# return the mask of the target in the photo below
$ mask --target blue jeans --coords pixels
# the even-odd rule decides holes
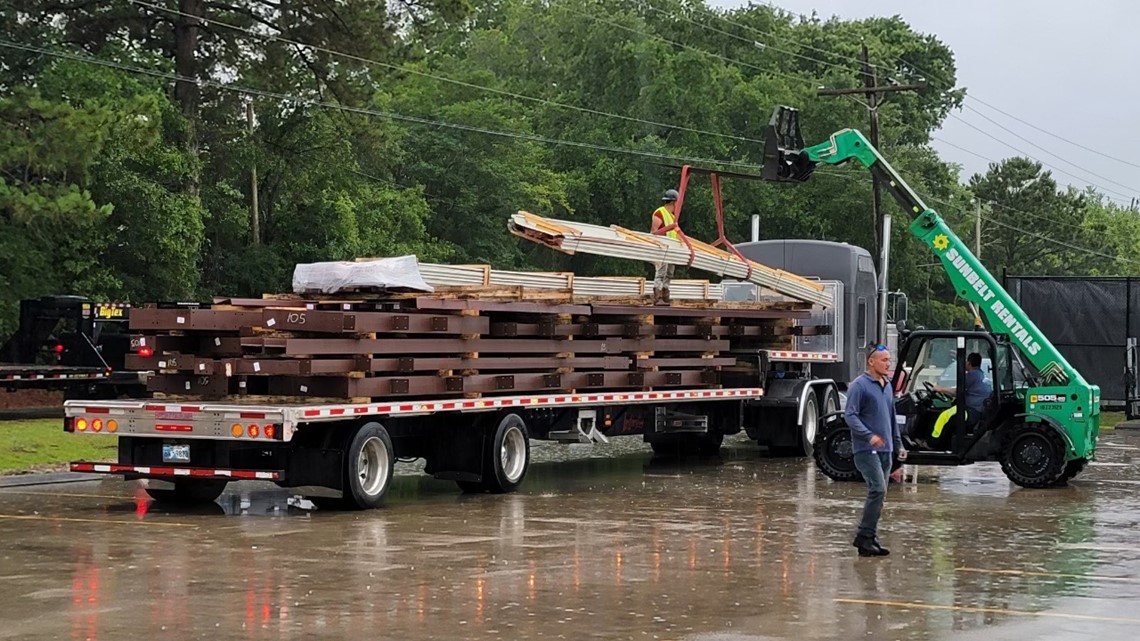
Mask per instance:
[[[868,492],[862,516],[858,526],[858,535],[862,537],[875,537],[887,487],[887,482],[891,469],[893,456],[891,452],[856,452],[854,456],[854,462],[856,467],[866,481]]]

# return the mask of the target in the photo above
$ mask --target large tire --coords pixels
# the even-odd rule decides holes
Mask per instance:
[[[380,506],[390,486],[394,473],[394,451],[388,431],[379,423],[371,422],[363,425],[354,432],[349,440],[343,458],[342,497],[339,501],[339,507],[346,509],[372,509]],[[336,502],[322,500],[321,503],[336,505]]]
[[[187,506],[205,504],[213,502],[222,494],[228,481],[207,479],[180,479],[174,482],[174,489],[158,489],[146,488],[146,492],[156,501],[160,502]]]
[[[1088,460],[1083,458],[1071,460],[1066,463],[1064,471],[1061,478],[1056,485],[1061,486],[1066,485],[1071,480],[1080,474],[1085,468],[1087,464]]]
[[[1066,443],[1062,436],[1049,425],[1024,423],[1013,428],[1008,434],[1002,454],[1001,463],[1002,470],[1011,481],[1020,486],[1028,488],[1045,488],[1062,484],[1066,468]]]
[[[852,447],[852,439],[850,431],[845,421],[837,417],[824,424],[818,432],[813,454],[816,465],[826,476],[837,481],[863,481],[862,477],[855,465]]]
[[[791,413],[785,429],[795,431],[798,443],[790,446],[770,446],[770,452],[773,456],[788,457],[809,457],[813,455],[814,445],[819,433],[820,404],[815,389],[807,393],[804,403],[803,421],[801,425],[797,423],[798,417],[797,413]]]
[[[525,423],[519,415],[511,413],[504,416],[492,430],[489,429],[485,439],[482,454],[482,482],[456,481],[463,492],[475,492],[484,491],[497,494],[513,492],[521,485],[529,469],[530,453],[529,434]]]

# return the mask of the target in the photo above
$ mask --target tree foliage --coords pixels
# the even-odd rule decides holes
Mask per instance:
[[[679,164],[689,162],[754,173],[762,160],[763,129],[775,104],[797,106],[810,143],[844,127],[864,128],[867,112],[857,99],[817,97],[818,86],[855,87],[861,82],[857,58],[864,43],[887,82],[929,74],[936,91],[891,94],[881,108],[883,153],[965,238],[972,239],[974,202],[984,203],[983,260],[996,273],[1111,273],[1134,269],[1140,254],[1137,217],[1095,194],[1064,191],[1032,160],[1012,158],[967,181],[929,147],[930,134],[960,102],[952,51],[932,35],[917,33],[898,17],[849,21],[801,19],[760,4],[718,13],[699,0],[433,0],[400,3],[311,0],[111,0],[16,0],[0,9],[4,39],[82,59],[5,47],[0,54],[0,335],[10,328],[18,298],[63,292],[134,301],[263,293],[288,287],[296,262],[414,253],[427,261],[484,262],[511,269],[569,269],[584,274],[648,274],[646,265],[604,257],[565,256],[521,242],[506,232],[506,218],[520,208],[555,217],[644,229],[663,189],[676,186]],[[759,214],[763,238],[804,237],[873,245],[869,175],[835,168],[796,188],[730,178],[724,181],[727,234],[745,240],[752,214]],[[962,308],[929,253],[906,233],[907,217],[895,209],[890,283],[911,295],[915,320],[934,327],[963,322]],[[690,184],[681,222],[689,235],[713,240],[716,230],[708,178],[697,175]]]

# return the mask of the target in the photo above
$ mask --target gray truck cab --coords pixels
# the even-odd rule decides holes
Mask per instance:
[[[811,456],[820,417],[842,409],[848,383],[865,371],[865,352],[875,342],[878,316],[876,270],[870,253],[861,247],[830,241],[795,239],[756,241],[738,244],[737,249],[747,258],[763,265],[817,280],[836,294],[836,305],[827,309],[817,308],[808,324],[831,325],[832,334],[796,336],[794,349],[789,352],[762,351],[759,360],[765,396],[747,404],[744,427],[750,437],[776,455]],[[725,282],[725,298],[745,300],[762,294],[751,284]],[[887,346],[896,353],[897,331],[888,326]]]
[[[845,243],[806,239],[766,240],[738,244],[737,248],[746,258],[773,268],[785,270],[805,277],[842,282],[843,300],[839,310],[840,316],[833,330],[839,335],[839,362],[813,364],[812,369],[816,377],[834,379],[842,388],[866,369],[864,359],[860,356],[874,343],[877,324],[877,275],[871,254],[863,248]]]

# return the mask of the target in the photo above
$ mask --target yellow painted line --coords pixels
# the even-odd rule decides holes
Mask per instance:
[[[1024,576],[1058,578],[1070,578],[1135,583],[1140,583],[1140,578],[1134,577],[1122,577],[1102,575],[1071,574],[1063,573],[1054,573],[1030,571],[975,568],[957,568],[956,571],[961,572],[1018,576]]]
[[[1041,611],[1027,611],[998,608],[943,605],[909,602],[901,602],[882,600],[870,600],[837,598],[832,601],[836,603],[895,607],[910,609],[933,610],[943,610],[964,612],[998,614],[1018,616],[1029,616],[1110,622],[1140,624],[1140,619],[1116,617],[1110,617]]]
[[[33,515],[20,515],[0,514],[0,519],[49,521],[60,522],[75,522],[122,525],[141,525],[167,527],[197,527],[196,524],[188,523],[178,523],[145,521],[141,520],[131,521],[111,519],[97,519],[66,517],[52,517]]]

